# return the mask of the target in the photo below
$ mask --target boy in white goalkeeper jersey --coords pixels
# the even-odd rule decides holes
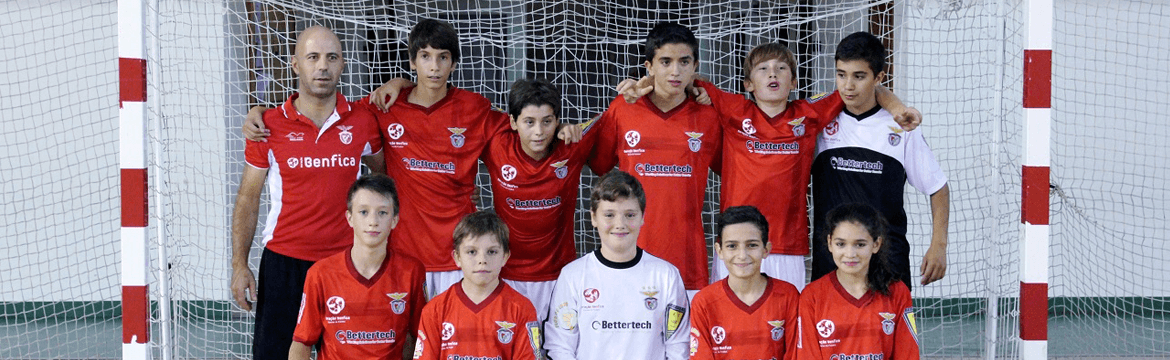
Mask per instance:
[[[645,194],[640,183],[631,175],[618,169],[603,175],[591,195],[591,219],[601,238],[601,248],[574,261],[562,269],[553,292],[545,333],[547,354],[553,360],[687,359],[689,354],[689,337],[688,300],[679,271],[673,265],[640,249],[636,245],[646,203]]]

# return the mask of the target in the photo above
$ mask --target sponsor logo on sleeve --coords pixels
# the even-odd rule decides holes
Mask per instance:
[[[698,328],[692,328],[690,336],[690,356],[693,357],[697,353],[700,335]]]
[[[807,99],[808,103],[814,103],[819,101],[827,97],[828,93],[819,93]]]
[[[541,326],[539,321],[527,322],[525,326],[528,332],[531,346],[538,359],[542,359],[542,341]]]
[[[557,306],[553,319],[554,325],[558,328],[565,330],[572,330],[576,328],[578,316],[577,315],[577,311],[569,306],[568,302],[563,302]]]
[[[501,328],[497,330],[497,339],[500,343],[504,344],[508,344],[512,341],[514,334],[513,330],[510,330],[517,324],[504,321],[495,321],[496,324]]]
[[[422,330],[419,330],[416,340],[415,348],[414,352],[413,359],[420,359],[424,351],[425,342],[427,338],[425,334]]]
[[[684,307],[672,304],[666,304],[667,314],[666,332],[664,334],[664,339],[669,339],[678,329],[682,324],[683,317],[686,311]]]
[[[345,305],[345,301],[342,297],[338,296],[333,296],[327,299],[326,305],[331,314],[337,315],[344,309]]]
[[[916,344],[919,344],[918,332],[915,315],[913,308],[909,307],[910,308],[905,309],[903,315],[905,321]]]
[[[405,298],[409,293],[387,293],[386,295],[391,299],[390,303],[392,312],[396,314],[403,314],[405,310],[406,304]]]
[[[773,327],[770,332],[771,338],[774,341],[778,341],[783,338],[784,334],[784,326],[785,320],[773,320],[766,322]]]
[[[353,128],[353,126],[337,126],[340,131],[339,135],[339,139],[342,143],[347,145],[352,143],[353,139],[353,134],[349,130]]]

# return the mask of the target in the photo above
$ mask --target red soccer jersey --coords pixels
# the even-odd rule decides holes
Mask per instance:
[[[501,281],[495,290],[479,304],[473,303],[464,292],[461,284],[457,283],[441,294],[432,299],[425,307],[420,321],[415,350],[414,359],[526,359],[533,360],[537,358],[541,347],[540,323],[537,319],[535,309],[529,300]]]
[[[495,211],[508,226],[511,256],[500,274],[502,278],[520,281],[547,281],[556,280],[562,267],[576,258],[573,220],[579,188],[581,170],[595,143],[596,133],[591,127],[595,120],[583,124],[583,141],[568,145],[554,138],[548,156],[541,160],[534,160],[523,152],[518,134],[514,131],[505,131],[493,137],[484,157],[490,175]]]
[[[853,297],[840,284],[834,271],[809,284],[800,296],[800,330],[802,339],[798,349],[799,358],[803,360],[870,359],[904,360],[920,358],[916,324],[909,290],[901,281],[893,281],[890,286],[890,296],[885,296],[871,290],[859,299]]]
[[[691,359],[796,359],[796,354],[799,293],[795,287],[787,282],[767,277],[767,286],[762,296],[750,306],[742,302],[728,285],[727,278],[706,287],[696,295],[691,304]]]
[[[705,197],[709,170],[718,159],[721,143],[721,129],[718,121],[718,115],[713,107],[697,104],[689,98],[669,112],[663,113],[645,96],[632,105],[627,103],[618,95],[597,123],[598,139],[590,166],[598,175],[607,172],[614,166],[633,175],[641,182],[646,194],[645,224],[639,231],[638,246],[676,266],[680,271],[687,290],[699,290],[709,283],[706,241],[701,215]]]
[[[508,124],[506,115],[491,110],[490,104],[484,96],[449,86],[447,96],[430,107],[423,107],[406,101],[414,87],[403,90],[388,112],[375,111],[386,151],[385,160],[388,175],[396,180],[400,201],[400,220],[398,228],[391,235],[390,247],[419,259],[429,272],[458,270],[451,256],[453,248],[452,234],[455,226],[464,216],[476,210],[471,198],[474,189],[478,163],[490,136]]]
[[[379,270],[369,280],[362,276],[354,266],[349,250],[347,250],[322,260],[311,267],[307,275],[300,312],[294,334],[294,340],[310,346],[320,342],[319,359],[400,359],[408,335],[415,331],[425,302],[423,287],[425,272],[421,264],[412,257],[388,252]]]
[[[825,125],[833,120],[844,107],[844,103],[836,93],[829,95],[822,94],[809,99],[790,102],[784,111],[770,118],[753,102],[740,95],[724,92],[712,84],[701,81],[697,83],[706,90],[719,113],[723,129],[723,138],[721,190],[721,209],[749,204],[758,208],[770,224],[770,240],[773,254],[798,255],[809,255],[808,206],[807,194],[811,168],[814,159],[817,135]]]
[[[353,232],[345,219],[347,191],[359,174],[361,156],[374,154],[382,150],[373,114],[360,106],[352,107],[339,92],[335,113],[319,128],[309,119],[300,114],[293,105],[299,94],[293,94],[280,108],[267,110],[263,115],[265,125],[273,135],[264,142],[245,141],[245,161],[254,168],[267,169],[267,184],[271,205],[263,233],[263,245],[276,253],[303,260],[316,261],[352,246]]]

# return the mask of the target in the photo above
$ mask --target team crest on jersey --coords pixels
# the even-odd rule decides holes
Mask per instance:
[[[792,126],[792,132],[795,137],[802,137],[805,133],[805,126],[803,123],[806,117],[801,117],[791,121],[787,123]]]
[[[338,126],[339,131],[340,129],[339,138],[342,143],[347,145],[352,143],[353,139],[353,134],[349,130],[353,128],[353,126]]]
[[[464,128],[460,128],[455,127],[451,128],[447,128],[452,134],[450,137],[452,145],[456,148],[460,148],[464,146],[465,142],[465,136],[462,134],[468,129]]]
[[[635,130],[630,130],[624,136],[627,143],[629,147],[635,147],[640,141],[640,133]]]
[[[541,341],[542,337],[541,332],[541,325],[539,321],[535,321],[526,323],[526,327],[529,335],[530,343],[535,354],[539,354],[537,358],[540,359],[540,355],[542,352],[542,346]]]
[[[497,330],[497,339],[500,343],[504,344],[508,344],[512,341],[514,333],[511,329],[515,326],[515,324],[503,321],[494,321],[501,328]]]
[[[442,322],[441,341],[447,341],[451,339],[455,333],[455,327],[451,323],[447,322]]]
[[[517,169],[513,166],[509,164],[506,164],[501,167],[501,175],[504,181],[510,181],[514,179],[517,175]]]
[[[693,152],[697,152],[700,151],[702,144],[700,137],[703,136],[703,133],[691,132],[684,133],[690,138],[687,141],[689,149]]]
[[[826,319],[822,319],[816,324],[816,328],[819,335],[823,338],[827,338],[832,335],[835,330],[835,324],[830,320]]]
[[[286,135],[290,142],[296,141],[298,142],[303,140],[304,133],[302,132],[291,132]]]
[[[555,169],[554,174],[560,179],[567,177],[568,173],[568,169],[566,166],[568,159],[559,161],[550,165]]]
[[[583,295],[585,299],[588,303],[592,303],[596,301],[599,297],[599,290],[594,288],[591,288],[584,290]]]
[[[404,126],[399,123],[393,123],[387,126],[387,134],[392,140],[397,140],[403,136],[405,131]]]
[[[404,299],[408,293],[387,293],[386,295],[391,298],[390,304],[391,306],[391,310],[396,314],[403,314],[405,310],[406,305],[406,301]]]
[[[741,126],[741,130],[744,135],[750,136],[754,136],[757,130],[753,125],[751,119],[743,119]]]
[[[893,320],[896,316],[895,314],[891,313],[880,312],[879,314],[883,319],[881,322],[883,332],[887,335],[892,335],[895,329],[895,324]]]
[[[332,296],[327,300],[326,304],[327,308],[332,314],[336,315],[340,313],[344,309],[345,305],[345,301],[342,297],[338,296]]]
[[[771,339],[774,341],[778,341],[782,338],[784,334],[784,330],[783,325],[784,327],[785,320],[772,320],[767,322],[772,328],[770,332],[771,334]]]
[[[901,133],[905,131],[899,127],[889,126],[891,132],[888,137],[888,141],[891,146],[897,146],[901,141]]]
[[[713,339],[717,345],[722,344],[726,337],[726,332],[724,328],[720,326],[715,326],[711,328],[710,333]]]
[[[287,159],[287,164],[290,169],[294,169],[298,167],[300,163],[300,162],[299,158],[292,157]]]
[[[655,310],[658,305],[658,300],[655,296],[660,292],[655,289],[651,288],[643,288],[644,290],[640,292],[646,296],[644,303],[645,307],[649,310]]]
[[[834,120],[828,124],[824,129],[825,134],[829,136],[833,136],[834,135],[838,132],[839,128],[840,125],[838,121]]]

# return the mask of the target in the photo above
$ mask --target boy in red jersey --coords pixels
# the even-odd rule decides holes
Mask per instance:
[[[743,64],[743,82],[745,90],[752,95],[752,100],[726,92],[705,81],[696,80],[696,85],[705,90],[719,114],[723,132],[721,192],[721,203],[724,210],[731,205],[751,205],[757,207],[774,227],[769,237],[771,252],[762,262],[762,271],[772,277],[789,282],[801,290],[805,284],[805,256],[809,254],[808,204],[806,198],[817,133],[845,107],[839,96],[821,94],[809,99],[787,101],[791,91],[797,87],[797,67],[794,55],[783,44],[766,43],[757,46],[750,51]],[[877,98],[896,114],[904,114],[907,128],[914,128],[921,119],[917,111],[905,106],[884,87],[878,87]],[[636,83],[632,80],[624,80],[617,89],[629,99],[646,92],[650,79],[642,79]],[[712,280],[727,277],[727,270],[722,261],[712,263]]]
[[[706,242],[701,216],[709,171],[718,160],[722,136],[717,113],[713,107],[700,105],[688,97],[687,87],[692,83],[698,60],[698,42],[690,30],[676,23],[660,23],[649,32],[645,45],[645,66],[654,79],[653,91],[632,105],[618,96],[597,122],[598,142],[589,165],[594,172],[603,174],[616,167],[635,176],[644,187],[648,198],[654,199],[645,210],[645,224],[638,239],[638,246],[676,266],[681,273],[688,293],[692,294],[709,283]]]
[[[707,286],[694,297],[691,309],[691,359],[795,359],[798,334],[796,330],[799,294],[793,285],[761,273],[760,264],[770,251],[771,243],[767,241],[769,226],[764,216],[754,206],[735,206],[727,209],[719,215],[717,226],[720,236],[715,248],[719,258],[731,272],[726,279]]]
[[[278,136],[267,142],[246,141],[244,166],[232,218],[232,278],[230,286],[237,304],[247,312],[256,301],[256,320],[252,355],[257,359],[287,359],[298,305],[296,294],[302,291],[309,268],[317,261],[346,249],[352,244],[352,233],[344,221],[346,191],[359,173],[359,158],[381,156],[381,145],[373,114],[362,107],[352,107],[336,89],[345,64],[340,41],[328,28],[310,26],[299,35],[291,65],[298,78],[298,90],[280,108],[262,113]],[[262,235],[264,247],[261,259],[258,285],[248,265],[248,261],[256,226],[261,195],[266,183],[271,203]]]
[[[546,80],[519,80],[513,83],[508,95],[508,109],[512,131],[506,131],[492,137],[483,157],[489,171],[495,210],[508,226],[511,257],[500,275],[511,286],[531,300],[536,307],[541,321],[546,318],[551,295],[561,268],[576,258],[573,219],[580,180],[580,172],[595,142],[595,131],[590,131],[591,121],[581,124],[583,138],[577,143],[563,144],[553,138],[560,123],[559,117],[561,104],[560,91]]]
[[[531,302],[499,279],[501,269],[509,258],[508,229],[498,216],[485,209],[466,216],[456,226],[453,236],[455,249],[451,255],[464,276],[462,280],[434,298],[423,308],[413,359],[535,359],[540,357],[540,325]]]
[[[801,341],[797,351],[801,360],[874,359],[901,360],[915,360],[920,358],[917,330],[909,289],[897,276],[889,258],[888,244],[885,239],[888,223],[876,209],[866,204],[850,203],[829,210],[824,228],[828,237],[818,240],[826,243],[837,269],[810,283],[800,297],[800,317]]]
[[[398,201],[394,181],[382,174],[370,174],[357,179],[348,192],[346,218],[353,231],[353,244],[350,249],[321,260],[310,268],[303,292],[289,359],[309,359],[311,346],[319,343],[318,359],[399,359],[407,352],[425,300],[422,285],[425,273],[421,264],[414,258],[388,250],[387,239],[398,223]]]

